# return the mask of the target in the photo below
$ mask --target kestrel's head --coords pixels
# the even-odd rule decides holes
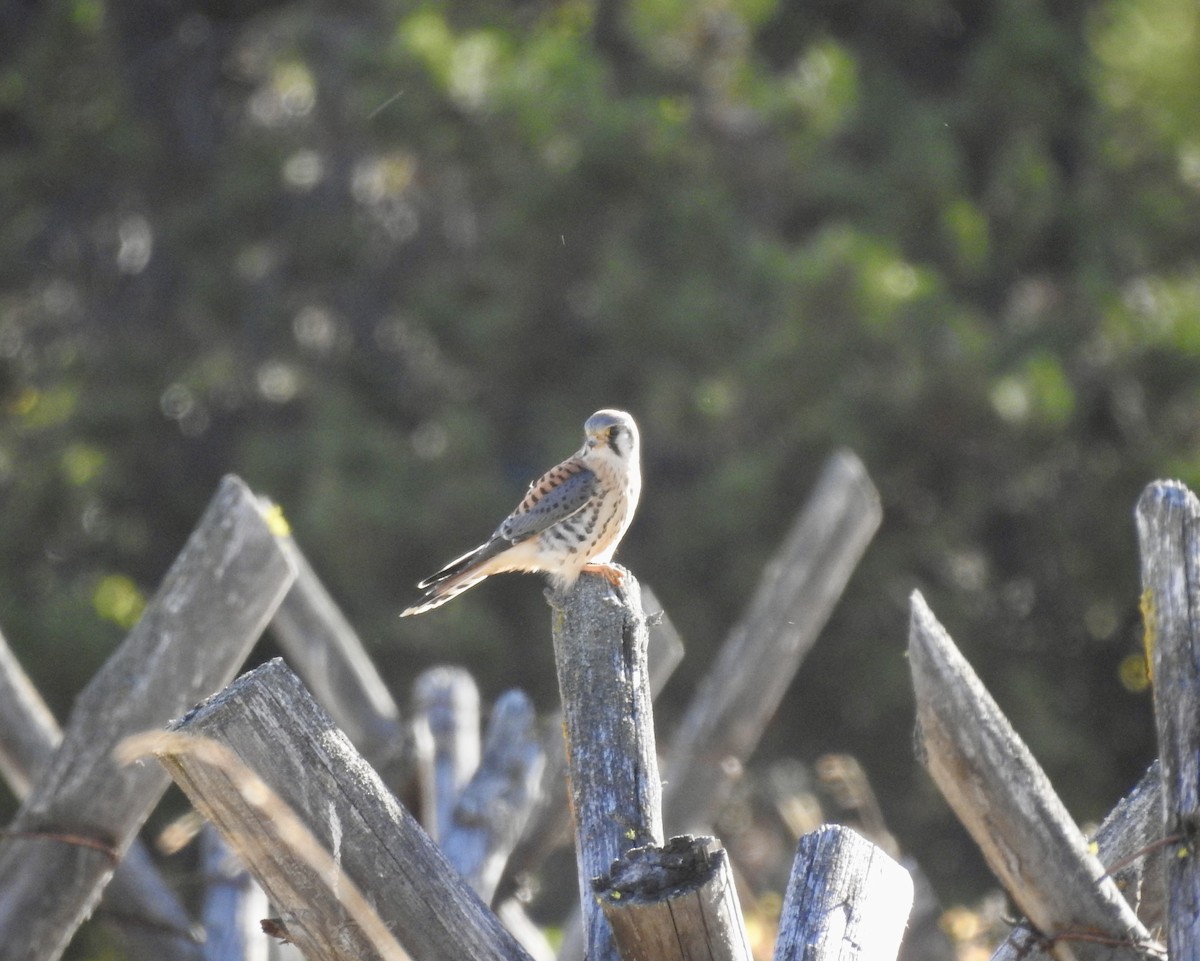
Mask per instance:
[[[636,424],[631,416],[626,412],[610,409],[596,411],[585,423],[585,453],[605,451],[620,461],[637,460],[639,448],[639,433]]]

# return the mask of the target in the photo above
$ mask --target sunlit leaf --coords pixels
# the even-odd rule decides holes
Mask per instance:
[[[111,574],[101,577],[92,595],[93,608],[98,616],[105,620],[110,621],[125,629],[131,628],[138,621],[146,606],[145,598],[131,578],[120,574]]]

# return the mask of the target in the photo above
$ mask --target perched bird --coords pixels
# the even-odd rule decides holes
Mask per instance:
[[[484,544],[457,559],[416,586],[425,593],[422,600],[403,611],[401,616],[418,614],[440,606],[492,574],[515,571],[548,573],[555,588],[571,587],[583,570],[601,573],[616,585],[621,579],[621,571],[610,563],[616,548],[631,522],[641,491],[638,429],[631,415],[606,408],[590,416],[584,425],[585,443],[579,451],[532,483],[524,499]]]

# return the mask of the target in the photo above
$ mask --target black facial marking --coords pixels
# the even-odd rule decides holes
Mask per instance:
[[[621,425],[615,425],[609,429],[608,433],[609,445],[615,454],[619,457],[624,456],[621,446],[621,439],[623,431]]]

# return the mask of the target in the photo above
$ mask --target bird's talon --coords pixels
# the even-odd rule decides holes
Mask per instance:
[[[598,574],[605,578],[614,588],[621,587],[623,584],[625,574],[625,570],[615,565],[605,564],[587,564],[583,566],[582,570],[586,572]]]

